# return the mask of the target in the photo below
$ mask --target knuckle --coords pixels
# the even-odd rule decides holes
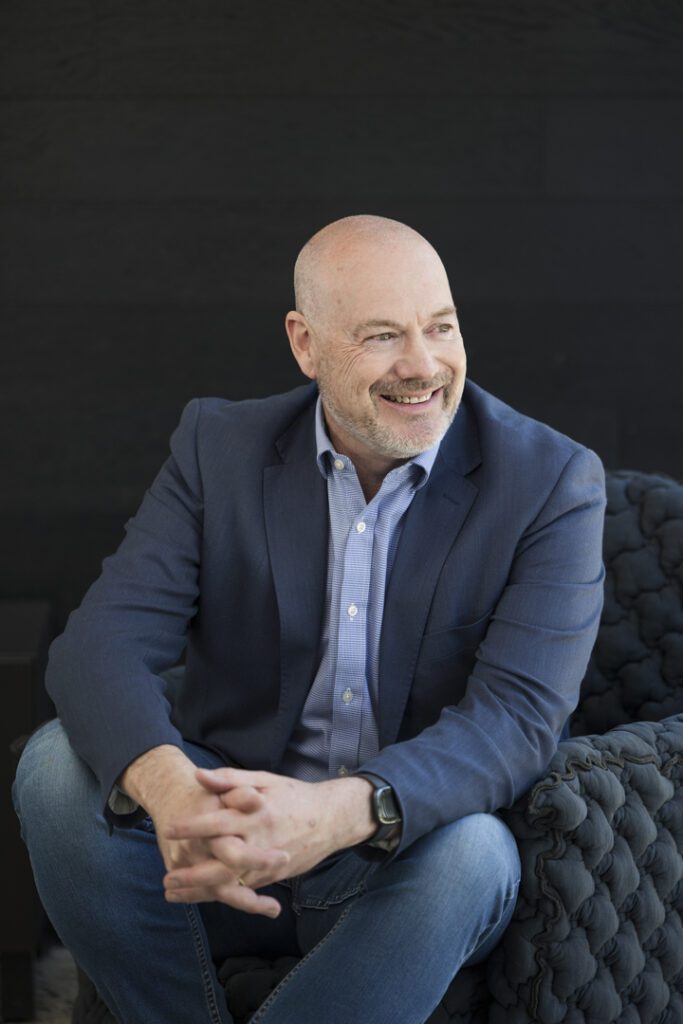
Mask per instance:
[[[263,825],[269,828],[273,826],[275,822],[275,816],[273,811],[267,804],[262,807],[261,812],[261,818]]]

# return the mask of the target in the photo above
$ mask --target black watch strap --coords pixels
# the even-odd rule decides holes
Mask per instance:
[[[393,788],[383,778],[368,772],[359,772],[358,775],[369,780],[374,785],[373,802],[374,815],[378,826],[377,830],[368,842],[370,846],[383,841],[395,830],[396,826],[401,823],[402,819],[394,794]]]

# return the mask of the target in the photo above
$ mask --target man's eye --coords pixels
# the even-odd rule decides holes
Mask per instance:
[[[374,341],[387,341],[391,340],[396,336],[391,332],[383,332],[383,333],[372,336],[367,340]]]
[[[453,330],[453,325],[449,324],[439,324],[436,329],[440,333],[447,333]]]

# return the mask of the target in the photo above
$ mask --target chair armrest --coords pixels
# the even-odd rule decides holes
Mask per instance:
[[[637,789],[642,789],[646,807],[654,813],[671,792],[670,774],[683,762],[683,714],[669,717],[660,722],[639,722],[617,727],[604,734],[573,738],[560,743],[544,777],[508,812],[514,819],[515,811],[522,813],[528,825],[540,833],[555,831],[568,832],[580,827],[587,816],[589,801],[596,801],[607,814],[615,814],[622,796],[620,786],[622,777]]]
[[[491,1012],[491,1024],[541,1021],[545,1024],[598,1020],[605,1024],[619,1020],[625,1006],[637,1006],[640,1020],[653,1020],[666,1008],[683,1021],[683,996],[675,979],[683,969],[683,886],[683,714],[655,722],[642,722],[617,727],[607,733],[562,741],[545,774],[513,807],[500,813],[517,838],[522,864],[522,878],[516,912],[501,944],[488,960],[488,980],[497,1004]]]

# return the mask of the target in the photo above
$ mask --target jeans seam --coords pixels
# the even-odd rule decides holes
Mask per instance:
[[[250,1020],[250,1024],[258,1024],[258,1021],[262,1019],[263,1014],[268,1010],[285,984],[293,978],[307,961],[321,948],[336,931],[348,915],[354,904],[352,903],[344,910],[333,927],[330,930],[285,976],[257,1010]]]
[[[510,895],[505,898],[501,911],[494,924],[490,924],[485,931],[485,937],[479,936],[475,944],[462,959],[461,967],[466,964],[469,959],[475,952],[479,946],[486,942],[491,933],[497,928],[503,918],[510,903],[513,899],[516,900],[520,882],[518,881]]]
[[[201,975],[204,989],[207,1007],[209,1013],[211,1024],[223,1024],[215,993],[210,971],[208,965],[208,960],[204,944],[202,940],[201,929],[197,920],[197,913],[195,904],[188,904],[185,908],[190,928],[191,935],[199,962]]]

